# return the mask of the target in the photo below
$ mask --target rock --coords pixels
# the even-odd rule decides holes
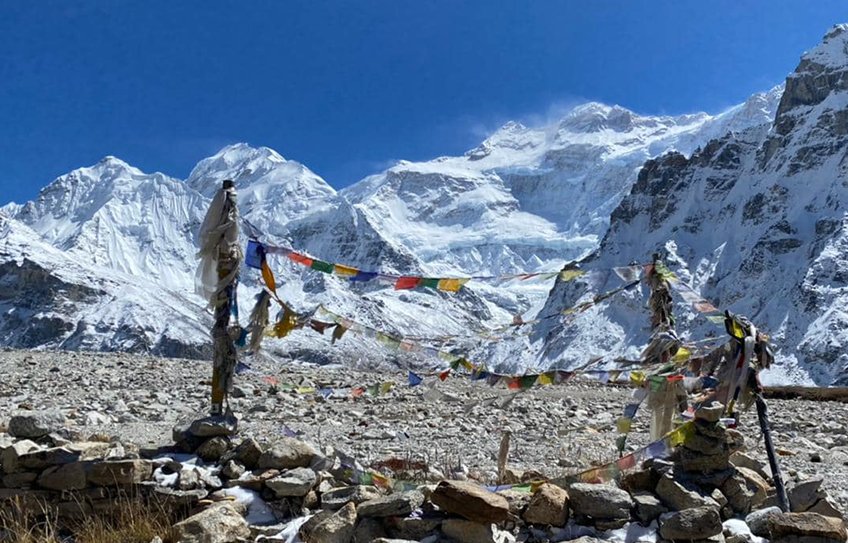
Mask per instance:
[[[259,460],[263,452],[263,450],[259,443],[253,438],[244,439],[236,448],[234,458],[241,463],[248,469],[255,469],[258,465]]]
[[[790,508],[792,512],[802,512],[806,511],[821,499],[827,496],[820,490],[823,481],[823,477],[815,477],[793,484],[787,485],[787,494],[790,504]]]
[[[217,436],[233,436],[237,431],[238,421],[234,416],[216,415],[212,415],[192,421],[187,431],[197,437],[205,438]]]
[[[694,434],[687,437],[683,445],[686,449],[704,455],[715,455],[723,453],[727,451],[727,445],[724,439],[718,439],[701,435],[695,432]]]
[[[753,534],[765,538],[769,537],[769,522],[772,517],[781,513],[780,508],[774,506],[752,512],[745,517],[745,522],[748,526]]]
[[[550,484],[542,484],[533,495],[527,508],[523,516],[525,522],[533,524],[550,525],[559,527],[563,527],[566,523],[568,519],[568,507],[569,495],[563,488]]]
[[[354,486],[334,488],[321,494],[320,502],[323,509],[335,510],[339,509],[349,502],[359,505],[363,502],[380,498],[381,494],[376,487],[363,485],[352,485]]]
[[[352,543],[370,543],[377,540],[385,538],[388,535],[380,522],[373,518],[361,518],[355,528],[353,536]],[[417,539],[413,539],[413,541],[417,541]]]
[[[195,506],[198,501],[207,497],[208,493],[205,489],[183,490],[177,490],[165,487],[160,487],[156,486],[153,490],[154,495],[162,502],[172,507],[190,508]]]
[[[729,462],[730,450],[725,450],[717,454],[706,455],[699,452],[691,450],[685,447],[678,447],[676,451],[676,462],[684,471],[689,472],[703,473],[716,472],[725,470],[730,466]]]
[[[28,487],[33,483],[34,483],[39,474],[31,472],[19,472],[6,475],[2,478],[2,487],[11,489]]]
[[[810,512],[817,513],[827,517],[832,517],[844,520],[843,514],[839,510],[830,498],[823,498],[806,511]]]
[[[257,466],[261,468],[287,469],[310,466],[312,459],[317,453],[311,446],[304,442],[290,437],[283,437],[272,445],[271,448],[262,453],[258,459]]]
[[[129,460],[107,461],[99,462],[92,464],[90,472],[88,474],[88,482],[93,485],[98,486],[105,486],[137,484],[143,481],[150,479],[153,469],[150,460],[136,459]]]
[[[360,503],[357,512],[360,517],[374,517],[403,516],[407,515],[422,505],[424,501],[424,496],[420,491],[412,490],[389,495]]]
[[[200,458],[207,462],[216,462],[227,452],[229,445],[229,441],[227,437],[223,436],[214,436],[205,441],[197,448],[196,453]]]
[[[462,516],[471,521],[487,523],[505,521],[509,516],[509,504],[504,497],[489,491],[475,484],[469,482],[445,480],[439,483],[430,497],[431,502],[444,511]]]
[[[659,516],[659,533],[665,540],[690,540],[705,539],[722,534],[723,527],[717,509],[713,507],[698,507],[690,509],[666,513]]]
[[[575,483],[569,487],[570,505],[575,514],[596,519],[621,519],[630,517],[630,511],[633,506],[632,498],[626,491],[609,485],[597,484]]]
[[[507,500],[510,512],[517,517],[521,517],[522,513],[529,504],[533,496],[525,492],[516,491],[511,489],[508,489],[497,492]]]
[[[718,423],[725,408],[720,402],[714,401],[709,404],[700,406],[695,412],[695,419],[710,423]]]
[[[261,491],[263,488],[266,481],[272,479],[280,474],[280,470],[255,470],[251,472],[243,474],[239,479],[227,481],[227,487],[241,487],[257,491]]]
[[[225,477],[229,479],[237,479],[242,476],[245,472],[245,467],[236,461],[234,460],[229,460],[222,466],[221,470],[221,474]]]
[[[695,488],[684,486],[684,484],[675,480],[669,475],[665,475],[661,477],[656,489],[656,494],[664,504],[670,509],[674,511],[679,511],[691,508],[704,507],[710,507],[719,508],[718,504],[711,498],[703,495]]]
[[[47,467],[75,462],[79,459],[80,454],[72,451],[64,447],[55,447],[51,448],[35,450],[18,456],[18,462],[21,467],[25,469],[39,470]]]
[[[8,424],[8,433],[14,437],[23,438],[37,439],[64,428],[66,421],[65,416],[57,409],[47,409],[49,410],[19,412],[12,416]]]
[[[84,425],[89,426],[94,426],[105,425],[111,423],[111,418],[99,412],[95,411],[89,411],[85,416],[84,421]]]
[[[736,473],[725,481],[720,490],[727,499],[729,504],[734,511],[740,514],[746,514],[766,500],[769,487],[768,483],[764,480],[755,472],[746,468],[737,468]]]
[[[87,487],[86,464],[81,462],[75,462],[59,466],[50,467],[43,471],[39,477],[37,483],[40,487],[52,490],[62,491],[77,490]]]
[[[277,498],[288,497],[301,497],[306,495],[312,488],[316,484],[317,478],[316,474],[311,469],[301,467],[282,472],[280,475],[265,482],[265,486],[275,493]]]
[[[746,453],[737,451],[730,456],[730,461],[733,466],[738,467],[743,467],[754,471],[758,474],[765,480],[769,480],[771,477],[770,469],[766,463]]]
[[[632,495],[635,507],[636,516],[644,526],[656,519],[662,514],[668,512],[668,510],[657,497],[652,494],[645,492],[641,492]]]
[[[658,479],[651,469],[640,469],[623,473],[620,482],[621,488],[631,493],[640,492],[652,492],[656,486]]]
[[[769,517],[768,524],[770,534],[769,538],[775,543],[784,538],[804,538],[808,541],[812,538],[821,538],[817,541],[827,540],[842,543],[848,539],[848,534],[842,520],[810,512],[786,513],[782,512]]]
[[[490,523],[485,524],[461,519],[446,519],[442,524],[441,529],[444,534],[458,543],[501,543],[514,542],[515,538],[512,535],[505,531],[498,530],[494,524]]]
[[[395,538],[417,541],[424,539],[433,535],[440,527],[442,519],[426,519],[411,517],[388,517],[383,520],[383,524],[388,530],[390,535]]]
[[[357,515],[354,503],[348,503],[338,511],[328,516],[318,523],[310,526],[308,531],[301,528],[299,534],[305,543],[349,543],[354,535]]]
[[[222,502],[213,506],[174,525],[175,539],[181,543],[230,543],[241,538],[246,538],[250,536],[250,530],[246,521],[234,506],[227,502]]]
[[[25,469],[19,464],[19,458],[26,454],[40,449],[39,445],[29,440],[22,440],[16,442],[10,446],[5,448],[0,456],[0,463],[3,473],[8,474],[16,473]]]

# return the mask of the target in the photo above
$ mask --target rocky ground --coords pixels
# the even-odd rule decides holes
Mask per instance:
[[[521,470],[532,469],[552,478],[616,457],[614,424],[631,392],[628,388],[583,382],[537,388],[516,395],[506,406],[498,407],[513,394],[505,389],[453,377],[434,386],[408,387],[406,373],[375,373],[335,367],[313,367],[254,357],[250,371],[237,376],[232,408],[240,420],[240,435],[255,437],[261,444],[292,433],[322,449],[332,447],[353,456],[366,465],[392,458],[420,460],[449,477],[469,473],[473,479],[495,482],[498,451],[504,429],[511,432],[509,465]],[[206,410],[211,370],[209,363],[118,354],[19,351],[0,350],[0,426],[18,409],[58,408],[66,415],[68,428],[82,439],[98,434],[146,447],[170,443],[173,424]],[[824,487],[844,514],[848,507],[848,403],[797,400],[769,400],[775,442],[789,478],[824,476]],[[395,386],[386,394],[352,399],[345,391],[326,400],[319,395],[288,390],[286,385],[343,388],[373,385],[391,381]],[[754,411],[744,414],[741,427],[750,454],[766,460]],[[638,414],[630,440],[631,448],[647,442],[647,413]],[[494,397],[494,405],[482,404]]]
[[[365,466],[384,471],[400,463],[407,467],[404,476],[418,481],[469,480],[490,484],[495,482],[499,448],[505,431],[511,435],[508,463],[515,473],[530,470],[553,479],[616,458],[614,423],[631,393],[628,388],[583,381],[532,389],[519,394],[456,377],[409,387],[406,373],[363,371],[334,367],[312,367],[262,358],[248,360],[251,370],[238,375],[231,406],[240,421],[240,438],[252,437],[263,447],[274,447],[284,436],[296,437],[311,444],[327,456],[351,455]],[[77,441],[119,441],[127,452],[172,444],[172,427],[205,413],[211,369],[208,363],[117,354],[11,351],[0,351],[0,430],[9,425],[14,414],[59,411],[65,420],[64,436]],[[792,499],[796,482],[821,476],[823,489],[843,515],[848,507],[848,431],[844,426],[848,403],[803,400],[769,400],[774,437]],[[744,414],[740,427],[750,457],[766,462],[754,412]],[[647,413],[638,415],[630,441],[631,449],[647,443]],[[352,397],[351,389],[393,383],[387,393]],[[334,389],[327,398],[315,389]],[[656,487],[664,503],[671,500]]]

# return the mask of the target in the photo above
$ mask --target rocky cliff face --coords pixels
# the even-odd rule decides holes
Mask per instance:
[[[848,322],[845,311],[847,262],[842,252],[846,242],[846,153],[848,149],[845,120],[848,103],[848,27],[840,24],[827,34],[822,44],[804,55],[796,71],[788,77],[775,119],[771,126],[756,127],[713,140],[688,157],[673,152],[646,163],[629,193],[611,214],[610,226],[597,252],[585,261],[587,266],[603,269],[631,261],[646,262],[654,250],[665,253],[668,262],[686,282],[720,307],[746,314],[773,336],[781,366],[768,377],[774,380],[796,380],[826,384],[848,382],[848,357],[843,350]],[[537,331],[552,335],[547,344],[557,356],[568,356],[584,345],[577,340],[587,327],[606,338],[611,350],[634,355],[633,345],[643,343],[646,333],[633,311],[641,298],[635,292],[594,310],[576,332],[551,328]],[[715,330],[687,306],[678,304],[679,329],[689,330],[697,337]],[[560,285],[551,294],[548,311],[580,296],[580,286]]]

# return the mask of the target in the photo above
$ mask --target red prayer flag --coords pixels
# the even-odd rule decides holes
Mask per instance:
[[[403,276],[397,279],[394,289],[398,290],[409,289],[413,289],[417,287],[421,283],[422,279],[421,277]]]
[[[305,266],[312,266],[313,259],[298,253],[292,252],[288,254],[289,259],[293,261],[301,264]]]
[[[451,370],[447,370],[439,374],[439,376],[438,376],[441,381],[445,381],[448,377],[450,373]]]

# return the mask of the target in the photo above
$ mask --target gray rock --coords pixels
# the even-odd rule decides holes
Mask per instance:
[[[234,416],[214,415],[194,420],[189,427],[188,432],[197,437],[205,438],[217,436],[232,436],[237,432],[238,422]]]
[[[244,466],[234,460],[229,460],[222,466],[221,470],[221,474],[225,477],[229,479],[237,479],[243,475],[246,471]]]
[[[507,532],[503,531],[497,529],[496,525],[489,523],[479,523],[467,520],[450,518],[443,521],[441,528],[442,532],[447,536],[458,543],[501,543],[514,542],[515,538]]]
[[[317,475],[310,468],[296,468],[282,472],[279,476],[265,482],[265,484],[278,498],[289,497],[300,497],[304,496],[315,486],[317,479]]]
[[[769,528],[769,522],[772,517],[781,513],[780,508],[774,506],[752,512],[745,517],[745,521],[753,534],[762,537],[768,538],[770,533]]]
[[[694,540],[711,538],[722,533],[722,523],[717,509],[713,507],[699,507],[680,511],[665,513],[659,517],[659,533],[665,540]]]
[[[718,422],[725,408],[720,402],[714,401],[708,405],[704,405],[698,408],[695,412],[695,418],[702,421],[712,423]]]
[[[813,512],[787,513],[780,512],[768,518],[768,525],[770,533],[770,539],[775,542],[786,540],[799,541],[813,541],[822,542],[829,541],[842,543],[848,539],[848,532],[841,519],[823,516]]]
[[[746,514],[765,501],[769,487],[767,482],[765,481],[755,472],[746,468],[737,468],[736,473],[725,481],[721,488],[722,494],[726,497],[731,508],[737,513],[742,514]]]
[[[648,524],[663,514],[669,511],[657,497],[652,494],[644,492],[640,492],[632,496],[634,503],[636,516],[642,524]]]
[[[691,508],[710,506],[719,509],[718,505],[712,498],[702,495],[695,487],[687,487],[682,483],[673,479],[670,475],[665,475],[661,477],[656,489],[656,494],[668,508],[675,511],[679,511]]]
[[[253,438],[244,439],[236,448],[234,458],[243,464],[248,469],[255,469],[263,452],[261,445]]]
[[[207,462],[217,462],[227,452],[229,445],[229,441],[227,437],[223,436],[215,436],[208,439],[200,445],[196,451],[196,454],[202,459]]]
[[[260,468],[288,469],[309,466],[316,452],[311,446],[304,442],[293,438],[285,437],[275,443],[258,458],[257,466]]]
[[[45,469],[38,478],[38,485],[43,488],[60,491],[78,490],[87,487],[86,464],[81,462],[75,462],[59,466],[55,466]]]
[[[227,502],[213,505],[213,506],[174,525],[175,538],[181,543],[230,543],[250,536],[250,530],[247,523],[238,510],[232,505]]]
[[[357,514],[355,504],[349,503],[317,524],[311,525],[308,530],[301,529],[299,534],[305,543],[349,543],[354,535]]]
[[[417,541],[433,536],[438,530],[442,521],[441,519],[427,519],[412,517],[385,517],[382,522],[391,536],[398,539],[403,539]]]
[[[357,509],[359,516],[364,517],[382,517],[407,515],[422,505],[424,501],[424,495],[420,492],[415,490],[392,494],[379,498],[362,502]]]
[[[633,506],[633,500],[626,491],[609,485],[597,484],[575,483],[569,487],[568,491],[570,498],[570,506],[576,515],[589,517],[593,519],[622,519],[630,517],[630,511]]]
[[[34,450],[19,456],[18,459],[20,466],[26,469],[39,470],[51,466],[66,464],[77,461],[80,457],[80,453],[74,452],[64,447],[53,447],[53,448]]]
[[[134,459],[129,460],[107,461],[94,463],[91,468],[88,474],[88,482],[93,485],[98,486],[103,486],[126,485],[137,484],[150,479],[153,469],[150,460]]]
[[[838,518],[844,520],[844,517],[837,507],[835,503],[831,498],[827,497],[820,500],[806,511],[816,513],[828,517]]]
[[[39,474],[31,472],[19,472],[3,476],[2,479],[2,484],[4,488],[12,489],[29,487],[33,483],[34,483]]]
[[[819,489],[824,481],[823,477],[819,476],[796,483],[787,485],[787,494],[792,512],[802,512],[806,511],[821,499],[827,496]]]
[[[359,505],[363,502],[376,499],[382,496],[376,487],[363,485],[352,485],[354,486],[334,488],[321,494],[321,507],[325,509],[334,510],[339,509],[349,502]]]
[[[374,518],[361,518],[358,522],[355,528],[352,541],[354,543],[370,543],[380,539],[384,539],[388,535],[380,522]],[[417,541],[419,539],[413,539],[413,541]]]
[[[6,447],[0,455],[0,463],[3,473],[8,474],[16,473],[25,469],[20,464],[19,459],[23,456],[29,453],[40,450],[40,446],[32,441],[28,440],[22,440],[16,442],[10,446]]]
[[[8,433],[14,437],[23,438],[37,439],[64,428],[66,421],[65,416],[57,409],[49,409],[40,411],[25,411],[19,412],[12,416],[8,425]]]

